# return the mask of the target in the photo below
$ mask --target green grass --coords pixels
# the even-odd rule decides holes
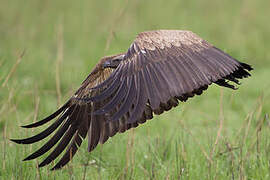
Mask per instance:
[[[159,0],[151,1],[140,0],[88,1],[52,0],[2,1],[0,5],[0,168],[0,179],[159,179],[268,179],[270,174],[270,122],[268,117],[270,106],[270,80],[270,37],[269,8],[270,4],[268,0],[216,1],[212,0],[202,1],[193,0],[185,1],[174,0],[168,1]],[[51,172],[49,167],[36,169],[37,161],[23,162],[21,160],[40,146],[43,142],[32,145],[18,145],[7,140],[10,138],[27,137],[39,132],[42,128],[35,130],[26,130],[18,127],[41,118],[57,109],[56,72],[57,59],[61,60],[60,69],[61,105],[72,94],[102,56],[126,51],[138,32],[153,29],[186,29],[191,30],[237,59],[253,65],[254,69],[251,78],[243,80],[239,90],[235,91],[220,88],[214,85],[202,96],[193,98],[170,111],[129,132],[117,135],[91,153],[87,152],[87,142],[85,141],[76,156],[68,166],[58,171]],[[19,64],[13,68],[24,49],[25,54]],[[223,122],[219,137],[220,122]]]

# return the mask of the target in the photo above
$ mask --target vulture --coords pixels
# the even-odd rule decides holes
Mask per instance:
[[[21,127],[26,128],[35,128],[41,126],[54,119],[54,122],[44,130],[38,134],[28,138],[22,139],[10,139],[14,142],[20,144],[30,144],[38,142],[51,135],[50,139],[41,147],[23,160],[31,160],[37,158],[50,151],[46,158],[39,165],[40,168],[49,164],[53,161],[63,152],[62,156],[52,169],[55,170],[65,166],[73,157],[81,144],[83,139],[88,138],[88,151],[90,152],[95,149],[98,144],[103,144],[111,137],[118,133],[122,133],[141,124],[153,118],[153,114],[158,115],[179,105],[179,101],[184,102],[188,99],[196,95],[200,95],[213,83],[217,85],[233,89],[237,89],[233,83],[240,85],[239,79],[250,77],[249,71],[253,69],[250,65],[240,62],[190,31],[174,30],[158,30],[154,31],[148,31],[139,33],[126,52],[116,55],[103,57],[84,81],[76,92],[65,104],[52,114],[44,119]]]

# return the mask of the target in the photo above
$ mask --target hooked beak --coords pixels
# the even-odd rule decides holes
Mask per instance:
[[[124,56],[122,55],[120,56],[119,56],[113,59],[108,60],[103,63],[103,68],[117,68],[120,63],[123,59]]]
[[[105,61],[103,64],[103,68],[110,68],[111,66],[111,62],[109,61]]]

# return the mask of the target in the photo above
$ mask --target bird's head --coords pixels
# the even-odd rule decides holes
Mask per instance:
[[[125,54],[121,54],[119,55],[108,57],[105,59],[104,60],[102,64],[102,67],[105,68],[117,68],[120,63],[124,58]]]

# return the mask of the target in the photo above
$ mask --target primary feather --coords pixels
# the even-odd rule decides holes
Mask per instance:
[[[228,82],[239,84],[239,80],[251,75],[247,72],[252,70],[251,66],[238,61],[209,43],[190,31],[168,30],[153,31],[143,32],[138,35],[126,53],[106,57],[102,58],[77,91],[60,109],[45,119],[23,127],[28,128],[38,127],[57,117],[56,121],[44,131],[33,137],[18,140],[14,139],[12,141],[22,144],[29,144],[34,143],[43,139],[58,129],[52,138],[38,150],[29,156],[24,160],[30,160],[38,157],[47,152],[56,145],[55,149],[50,153],[44,161],[39,164],[39,168],[50,163],[55,159],[66,149],[66,151],[62,157],[52,169],[58,169],[67,164],[76,153],[84,138],[88,135],[88,152],[92,151],[100,143],[104,143],[118,132],[120,133],[137,126],[153,118],[153,113],[160,114],[177,106],[179,100],[184,102],[189,98],[195,95],[200,95],[212,83],[233,89],[237,88]],[[114,63],[112,67],[116,66],[116,68],[109,68],[110,62],[117,59],[118,67]]]

